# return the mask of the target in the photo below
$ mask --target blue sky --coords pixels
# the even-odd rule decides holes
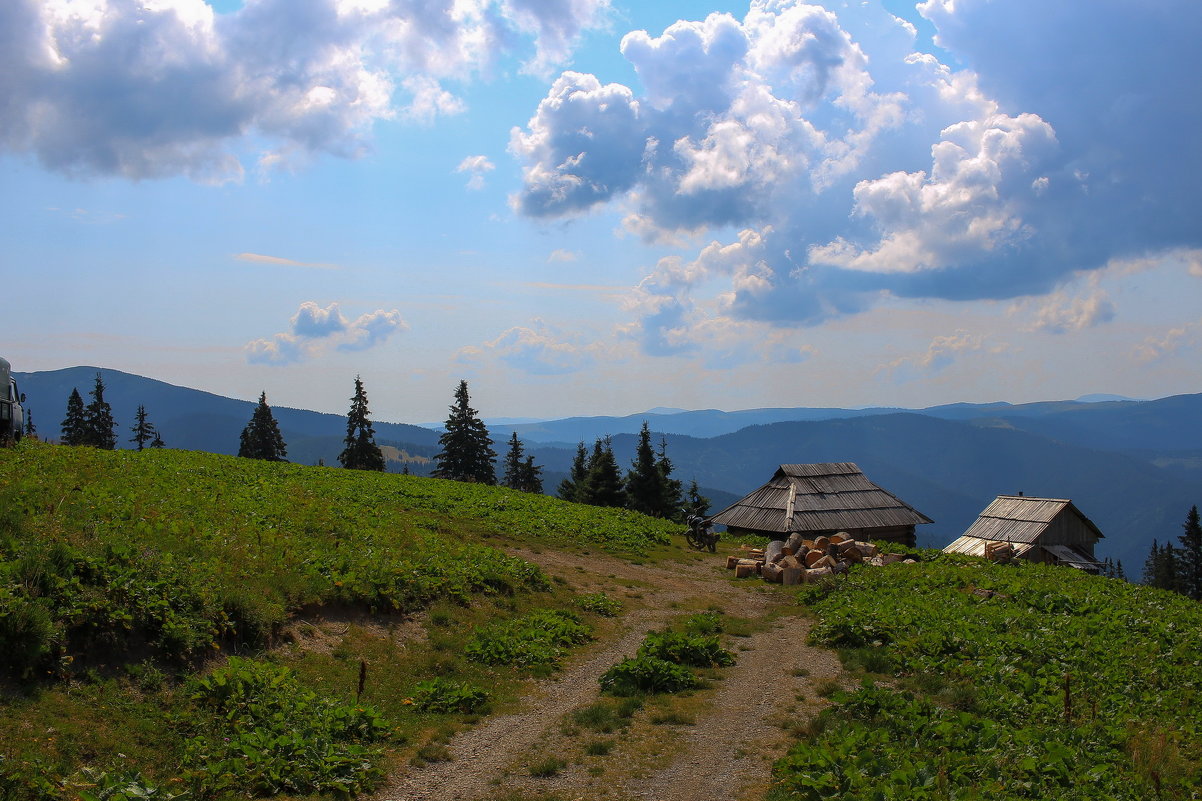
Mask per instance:
[[[250,400],[264,389],[272,403],[341,413],[360,373],[378,420],[441,420],[459,378],[469,379],[475,406],[489,417],[629,413],[656,407],[856,406],[1066,398],[1101,392],[1148,398],[1198,390],[1202,335],[1202,89],[1202,6],[1194,0],[1064,2],[973,0],[843,3],[625,3],[614,0],[253,0],[10,0],[0,7],[0,267],[8,297],[2,351],[19,371],[95,364]]]

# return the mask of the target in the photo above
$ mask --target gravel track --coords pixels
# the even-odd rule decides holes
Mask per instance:
[[[839,674],[839,663],[832,653],[804,645],[810,622],[799,618],[782,618],[766,630],[736,640],[738,664],[724,670],[711,702],[694,726],[673,727],[671,736],[679,738],[667,757],[667,764],[630,776],[617,764],[601,777],[588,775],[576,764],[553,779],[535,779],[520,772],[523,760],[554,743],[563,715],[597,701],[599,677],[613,664],[635,653],[645,634],[681,613],[681,604],[717,596],[730,613],[757,619],[779,602],[756,589],[759,583],[728,585],[715,558],[666,567],[637,565],[607,556],[589,556],[587,575],[579,573],[580,557],[571,553],[509,549],[511,553],[543,567],[547,572],[571,578],[585,592],[588,580],[599,586],[599,576],[645,584],[655,604],[623,615],[621,636],[554,677],[538,682],[517,713],[489,717],[479,725],[456,735],[448,744],[453,761],[406,768],[375,796],[378,801],[480,801],[517,789],[535,796],[551,792],[556,798],[691,801],[760,797],[767,787],[771,760],[783,754],[785,743],[783,729],[770,720],[785,704],[794,715],[809,716],[816,708],[812,701],[796,702],[795,697],[814,698],[807,676],[818,679]]]

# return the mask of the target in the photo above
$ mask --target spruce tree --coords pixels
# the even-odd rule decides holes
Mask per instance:
[[[83,400],[77,388],[73,388],[67,403],[66,416],[61,424],[61,442],[65,445],[76,446],[85,444],[86,429]]]
[[[631,470],[627,473],[625,485],[628,508],[650,516],[662,516],[663,494],[662,478],[651,443],[649,428],[647,422],[643,421]]]
[[[506,455],[504,465],[504,472],[501,485],[522,491],[522,476],[524,449],[515,430],[510,438],[510,447]]]
[[[152,448],[164,448],[166,447],[165,443],[161,437],[160,433],[156,429],[154,433],[154,439],[151,441],[150,446]]]
[[[24,412],[25,420],[25,435],[31,439],[37,439],[37,431],[32,418],[32,413],[27,407]]]
[[[1182,527],[1183,531],[1179,538],[1180,547],[1178,551],[1181,587],[1181,591],[1193,600],[1202,600],[1202,523],[1200,523],[1198,508],[1195,504],[1190,510]]]
[[[588,474],[588,452],[582,440],[578,446],[568,477],[562,480],[557,489],[557,496],[564,500],[576,502],[580,501],[580,494]]]
[[[520,487],[522,491],[540,495],[543,491],[542,478],[542,467],[535,465],[533,455],[527,455],[520,472]]]
[[[439,440],[441,451],[435,455],[436,466],[430,475],[439,478],[494,485],[496,481],[494,461],[496,457],[487,428],[470,404],[467,381],[461,380],[455,394],[455,402],[451,406],[445,429]]]
[[[284,461],[286,456],[286,445],[263,392],[250,420],[240,435],[240,446],[238,454],[241,457],[274,461]]]
[[[140,404],[136,412],[135,423],[131,430],[134,435],[129,441],[136,443],[138,452],[144,450],[145,446],[155,438],[157,434],[154,426],[148,422],[148,416],[144,405]]]
[[[115,422],[112,415],[111,406],[104,399],[105,386],[99,371],[96,375],[94,387],[90,394],[91,400],[84,410],[84,444],[103,449],[114,450],[116,446]]]
[[[596,440],[592,456],[589,462],[589,469],[578,500],[589,505],[612,507],[622,507],[626,505],[626,495],[623,485],[621,474],[612,450],[612,442],[608,436],[603,440]]]
[[[1158,541],[1154,540],[1149,556],[1145,562],[1143,576],[1143,583],[1150,586],[1180,592],[1182,587],[1179,555],[1170,542],[1161,547]]]
[[[348,415],[346,436],[344,440],[344,449],[338,457],[342,467],[350,469],[385,471],[385,460],[381,450],[374,441],[374,429],[369,416],[368,401],[361,378],[357,375],[355,379],[355,390]]]
[[[660,476],[660,511],[658,516],[668,519],[679,520],[682,516],[682,483],[678,480],[671,477],[673,466],[666,453],[666,438],[662,437],[656,465]]]

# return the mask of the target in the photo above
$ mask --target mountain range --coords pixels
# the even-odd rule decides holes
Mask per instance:
[[[853,461],[872,479],[937,522],[918,528],[919,544],[941,546],[958,536],[996,495],[1020,492],[1033,496],[1069,498],[1105,532],[1097,554],[1122,560],[1129,574],[1137,573],[1153,539],[1175,542],[1190,506],[1202,500],[1202,393],[1151,400],[1056,401],[1022,404],[952,404],[920,409],[769,408],[737,411],[656,409],[641,415],[572,418],[491,426],[499,453],[514,430],[544,470],[544,485],[551,493],[569,468],[577,443],[609,435],[620,463],[630,461],[643,420],[665,444],[678,478],[697,480],[718,509],[765,482],[780,463]],[[16,374],[43,438],[54,439],[72,387],[86,397],[98,372],[102,373],[121,439],[126,440],[137,406],[143,404],[169,447],[236,454],[240,434],[256,404],[112,370],[79,367],[54,371]],[[272,406],[293,462],[335,464],[345,432],[345,416]],[[427,474],[440,433],[427,427],[375,421],[376,434],[392,469]]]

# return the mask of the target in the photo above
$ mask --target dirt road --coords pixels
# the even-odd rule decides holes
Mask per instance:
[[[729,584],[717,557],[699,558],[680,569],[638,565],[605,556],[590,556],[588,574],[580,572],[580,557],[556,551],[514,551],[516,555],[542,566],[549,574],[571,579],[581,592],[623,586],[629,599],[645,605],[624,615],[620,634],[571,664],[557,676],[539,683],[516,713],[495,716],[450,740],[451,761],[407,768],[376,796],[380,801],[514,799],[545,799],[688,801],[761,798],[768,785],[770,764],[787,748],[786,726],[807,720],[820,705],[812,684],[838,676],[841,668],[833,653],[805,645],[809,620],[780,612],[785,596],[757,581]],[[749,636],[728,639],[738,664],[715,672],[710,689],[643,709],[634,715],[627,728],[606,738],[579,731],[568,722],[570,714],[599,701],[599,676],[624,657],[634,655],[645,634],[688,610],[715,606],[753,622]],[[558,760],[555,771],[546,770],[547,760]],[[609,743],[607,751],[593,744],[598,742]]]

